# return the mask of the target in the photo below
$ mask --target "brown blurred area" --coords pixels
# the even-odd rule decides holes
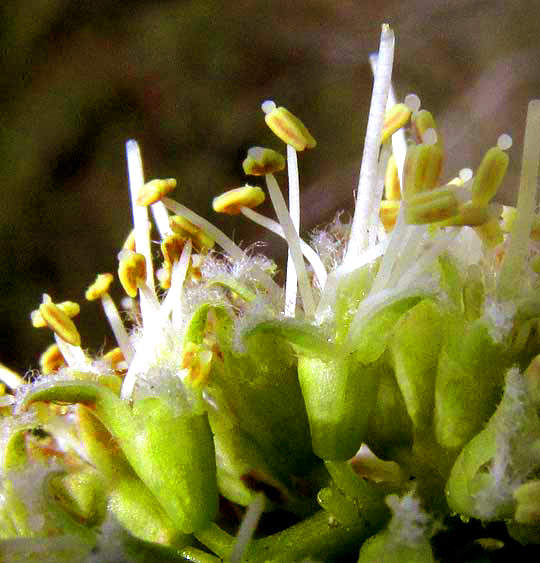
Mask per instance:
[[[248,147],[256,144],[282,148],[265,126],[259,103],[270,97],[299,115],[318,140],[318,148],[300,156],[300,172],[304,229],[326,222],[341,208],[350,210],[356,185],[371,89],[368,55],[377,48],[381,22],[390,22],[397,34],[394,83],[399,98],[414,91],[437,117],[447,148],[445,179],[464,166],[476,167],[486,149],[504,132],[512,134],[511,165],[501,198],[512,202],[518,182],[523,129],[528,100],[540,96],[540,4],[539,0],[495,1],[455,0],[317,1],[125,1],[9,0],[2,3],[0,20],[2,69],[0,76],[0,163],[2,170],[0,217],[0,292],[1,324],[0,361],[20,371],[36,366],[39,354],[52,339],[46,331],[31,329],[28,313],[39,304],[42,292],[49,292],[54,300],[83,300],[84,290],[98,272],[117,270],[116,254],[131,226],[123,142],[134,137],[141,143],[147,177],[177,177],[179,186],[173,195],[247,244],[263,236],[273,257],[284,256],[284,246],[269,236],[263,235],[240,219],[226,220],[212,215],[211,198],[222,191],[245,183],[240,164]],[[97,304],[84,303],[78,322],[84,345],[95,350],[112,345]]]

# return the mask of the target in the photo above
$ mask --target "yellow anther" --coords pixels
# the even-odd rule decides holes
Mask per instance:
[[[471,226],[471,227],[483,225],[493,216],[493,213],[487,206],[479,207],[474,206],[471,202],[468,202],[459,207],[459,210],[457,215],[443,222],[440,226]]]
[[[72,318],[79,314],[80,310],[80,306],[75,302],[65,301],[55,305],[69,317]],[[31,312],[31,319],[32,325],[36,328],[42,328],[48,325],[47,324],[41,313],[40,308]]]
[[[164,259],[165,263],[170,265],[179,259],[181,255],[183,249],[188,238],[178,234],[173,234],[165,237],[161,244],[161,249]]]
[[[100,298],[109,291],[108,290],[114,279],[113,275],[109,273],[106,273],[98,275],[94,283],[90,286],[88,288],[85,293],[85,297],[88,301],[92,301]]]
[[[381,143],[383,143],[394,133],[402,127],[406,125],[411,115],[411,111],[408,106],[402,103],[395,104],[395,105],[385,112],[383,128],[381,139]]]
[[[442,167],[442,151],[435,145],[429,145],[422,144],[418,145],[412,145],[408,148],[404,166],[404,187],[403,194],[406,199],[413,195],[423,191],[430,190],[436,186]]]
[[[122,248],[128,250],[133,251],[133,253],[136,249],[136,238],[135,231],[136,230],[132,229],[129,234],[124,243]]]
[[[103,360],[108,364],[114,369],[121,363],[125,361],[124,355],[119,347],[115,347],[103,356]]]
[[[501,228],[503,232],[507,233],[511,232],[514,222],[517,216],[517,210],[515,207],[503,205]],[[533,223],[531,229],[530,238],[535,241],[540,241],[540,215],[536,214],[533,219]]]
[[[385,176],[385,196],[386,200],[397,201],[401,199],[401,189],[399,179],[397,166],[396,161],[394,155],[391,155],[388,161]]]
[[[194,249],[198,252],[206,252],[214,246],[215,242],[213,239],[200,228],[183,217],[178,215],[169,217],[169,224],[172,231],[177,234],[191,239],[193,244]]]
[[[265,192],[259,187],[247,185],[239,188],[229,190],[214,198],[212,204],[214,211],[231,215],[235,215],[240,213],[242,207],[254,208],[264,202],[265,198]]]
[[[487,221],[478,227],[474,227],[475,232],[488,248],[493,248],[504,242],[504,235],[499,223],[498,217],[492,217]]]
[[[44,302],[40,305],[39,310],[43,319],[48,327],[52,329],[61,339],[74,346],[80,346],[81,341],[80,336],[75,325],[68,315],[58,306],[51,301],[44,298]]]
[[[291,145],[296,151],[302,151],[307,148],[313,148],[317,145],[316,141],[302,122],[284,107],[276,107],[264,115],[267,124],[277,137],[287,144]]]
[[[501,215],[501,227],[503,231],[507,233],[511,232],[515,219],[517,215],[517,211],[516,207],[503,205],[503,209]]]
[[[141,187],[138,193],[136,203],[140,206],[147,206],[155,203],[174,189],[177,183],[175,179],[172,178],[168,179],[155,179],[148,182]]]
[[[433,134],[436,134],[436,139],[435,144],[443,151],[443,141],[440,132],[437,128],[435,120],[431,112],[423,109],[412,114],[411,122],[418,141],[424,143],[431,144]]]
[[[251,147],[248,151],[247,155],[242,164],[244,172],[247,175],[259,176],[280,171],[285,168],[285,158],[275,150],[262,147]]]
[[[187,377],[190,383],[195,386],[199,386],[203,385],[208,381],[208,377],[210,373],[213,357],[213,353],[209,350],[196,343],[190,342],[185,345],[182,353],[181,368],[185,369],[189,372]]]
[[[492,147],[486,153],[474,177],[471,189],[472,195],[472,201],[474,205],[481,206],[486,205],[495,195],[505,175],[508,166],[509,160],[507,153],[497,147]]]
[[[55,343],[49,346],[41,355],[39,361],[41,372],[45,375],[47,375],[57,371],[57,370],[66,365],[65,360],[57,344]]]
[[[121,283],[127,295],[133,298],[137,297],[138,284],[146,281],[146,262],[144,256],[141,254],[133,252],[128,252],[120,258],[118,270],[118,275]]]
[[[438,222],[447,220],[455,216],[459,213],[459,201],[451,189],[438,189],[440,190],[420,193],[407,200],[405,211],[405,219],[408,224],[425,224]]]
[[[381,202],[379,213],[379,216],[385,230],[387,232],[391,231],[394,227],[396,222],[400,207],[400,201],[392,201],[386,200]]]

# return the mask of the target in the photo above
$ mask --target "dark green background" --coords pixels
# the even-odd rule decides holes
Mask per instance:
[[[259,104],[270,97],[301,116],[319,142],[317,149],[302,156],[300,161],[304,226],[311,227],[330,219],[339,207],[351,210],[372,83],[367,55],[377,48],[380,24],[387,20],[396,30],[397,46],[394,76],[398,97],[414,91],[437,116],[449,150],[444,178],[463,166],[476,166],[486,148],[504,131],[514,135],[511,170],[504,184],[506,200],[511,200],[517,181],[527,100],[540,96],[540,1],[304,1],[192,1],[146,2],[38,0],[3,2],[0,23],[1,70],[0,77],[0,164],[2,169],[0,216],[0,361],[22,371],[36,365],[40,353],[51,340],[50,334],[30,328],[29,315],[45,290],[56,300],[81,299],[85,288],[98,272],[116,270],[116,253],[130,227],[123,141],[134,136],[142,144],[147,177],[177,177],[179,184],[174,196],[210,218],[212,196],[244,182],[240,165],[246,149],[253,144],[280,146],[265,127]],[[96,304],[83,304],[79,325],[84,345],[94,349],[111,344]],[[238,240],[251,242],[262,235],[241,220],[215,220]],[[284,256],[284,247],[263,234],[274,257]]]

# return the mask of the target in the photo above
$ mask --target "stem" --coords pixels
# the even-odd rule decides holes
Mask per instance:
[[[345,554],[355,547],[359,548],[364,541],[380,529],[387,517],[387,512],[382,499],[378,505],[367,505],[362,508],[362,513],[355,525],[345,527],[336,522],[330,514],[323,510],[295,525],[283,531],[263,539],[256,540],[252,543],[244,560],[245,563],[272,563],[295,562],[311,556],[324,561],[338,557]]]

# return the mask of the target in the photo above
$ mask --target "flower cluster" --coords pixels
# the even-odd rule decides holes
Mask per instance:
[[[116,277],[100,273],[85,294],[88,301],[100,301],[119,346],[95,358],[83,349],[75,321],[80,306],[70,301],[55,303],[48,294],[31,316],[33,326],[51,328],[56,342],[41,357],[41,374],[29,382],[2,366],[1,427],[0,556],[16,561],[46,552],[49,561],[150,560],[236,563],[330,561],[345,555],[356,561],[435,561],[430,541],[447,514],[506,523],[510,535],[522,543],[540,543],[540,247],[540,218],[535,213],[540,147],[540,100],[529,103],[519,195],[515,209],[492,202],[507,170],[511,138],[502,134],[474,171],[464,168],[449,181],[441,182],[445,148],[434,117],[414,94],[397,103],[391,85],[394,39],[392,30],[384,24],[378,56],[373,59],[374,85],[354,213],[350,225],[339,218],[307,242],[301,237],[298,152],[316,147],[316,141],[296,115],[268,100],[261,105],[267,125],[286,146],[286,159],[274,149],[253,146],[243,164],[245,174],[264,181],[266,188],[248,184],[228,191],[213,200],[215,212],[241,215],[287,240],[288,258],[284,288],[275,282],[276,265],[263,256],[243,249],[212,224],[169,196],[176,186],[175,179],[145,181],[138,143],[126,142],[134,228],[119,254],[118,278],[126,294],[121,314],[108,290]],[[288,525],[266,532],[267,513],[288,511]],[[269,194],[277,221],[254,210]],[[289,202],[284,199],[275,175],[287,168]],[[157,264],[148,212],[152,212],[162,256]],[[236,524],[226,517],[225,503],[243,514]]]

